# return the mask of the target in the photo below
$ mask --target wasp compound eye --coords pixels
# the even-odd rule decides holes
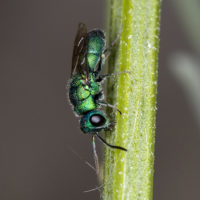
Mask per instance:
[[[109,121],[105,114],[102,112],[98,110],[92,110],[81,117],[80,123],[80,127],[83,132],[86,133],[96,134],[96,133],[106,129],[109,127]]]
[[[92,125],[97,127],[102,126],[106,123],[106,119],[101,115],[99,114],[95,114],[90,117],[90,121]]]

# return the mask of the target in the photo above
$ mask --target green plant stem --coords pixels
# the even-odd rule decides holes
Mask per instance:
[[[118,150],[111,150],[107,148],[105,155],[104,187],[103,200],[150,200],[153,196],[154,146],[155,128],[156,103],[157,85],[157,71],[160,16],[160,0],[107,0],[108,22],[109,43],[119,34],[122,23],[123,29],[120,40],[120,44],[115,47],[112,52],[108,62],[109,72],[124,71],[130,72],[118,76],[118,81],[113,86],[113,80],[109,81],[108,86],[108,101],[112,100],[123,114],[116,113],[116,124],[115,129],[111,133],[107,133],[107,140],[112,144],[118,145],[127,148],[129,152],[125,152]]]

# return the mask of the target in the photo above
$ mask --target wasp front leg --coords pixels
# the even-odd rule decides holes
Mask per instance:
[[[98,101],[98,104],[104,106],[109,107],[118,111],[121,116],[122,114],[122,112],[115,106],[103,101]]]
[[[99,75],[97,79],[94,81],[99,82],[100,82],[106,79],[107,78],[109,78],[113,76],[117,76],[125,73],[130,73],[130,71],[121,71],[123,72],[119,72],[110,74]]]

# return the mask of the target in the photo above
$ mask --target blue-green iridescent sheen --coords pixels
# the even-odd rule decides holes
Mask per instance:
[[[87,58],[89,67],[91,71],[95,71],[96,68],[101,58],[103,52],[105,48],[105,37],[103,32],[99,30],[95,30],[97,31],[93,31],[88,34],[88,51]],[[103,62],[100,64],[103,65]],[[104,61],[103,59],[102,61]]]
[[[98,173],[98,158],[97,156],[94,138],[95,136],[99,139],[106,145],[111,148],[127,151],[125,148],[119,146],[115,146],[107,143],[98,133],[104,130],[109,130],[113,123],[110,123],[109,120],[102,110],[98,108],[101,105],[108,106],[114,108],[115,107],[103,101],[103,91],[101,91],[101,86],[102,82],[105,78],[110,76],[110,74],[100,75],[103,66],[105,61],[105,58],[108,54],[110,49],[116,41],[114,41],[109,47],[105,48],[105,37],[104,33],[100,30],[93,30],[87,33],[87,27],[82,23],[80,23],[78,29],[76,37],[75,37],[73,54],[72,59],[72,68],[71,75],[72,79],[70,84],[69,93],[69,98],[77,115],[81,116],[80,123],[80,127],[83,132],[93,135],[93,149],[95,160],[95,164]],[[121,112],[117,109],[121,113]]]
[[[99,101],[102,96],[102,92],[100,91],[101,87],[101,82],[96,81],[97,78],[101,70],[104,63],[105,38],[104,33],[100,30],[94,30],[87,33],[87,39],[85,44],[85,48],[87,53],[85,56],[84,51],[79,57],[78,64],[77,68],[83,68],[81,70],[77,70],[75,74],[72,76],[72,80],[70,84],[69,93],[69,99],[73,106],[74,110],[81,118],[80,126],[82,131],[85,133],[95,134],[95,133],[100,131],[109,127],[109,121],[106,116],[102,111],[98,110],[99,105]],[[103,121],[103,124],[99,124],[91,123],[91,116],[93,116],[98,114],[98,118]],[[84,63],[84,59],[86,59],[88,63]]]
[[[98,110],[93,110],[82,117],[80,122],[81,130],[85,133],[91,133],[95,134],[95,132],[99,132],[100,130],[108,128],[109,125],[109,121],[105,115],[105,114]],[[105,123],[101,126],[96,127],[92,124],[90,118],[94,115],[100,115],[105,119]]]
[[[100,88],[99,83],[95,82],[95,81],[92,75],[90,73],[90,83],[91,84],[87,85],[84,78],[84,75],[80,75],[76,74],[78,75],[73,76],[72,81],[70,85],[69,96],[70,100],[74,107],[74,111],[79,115],[81,115],[89,111],[96,109],[98,107],[98,103],[97,105],[94,98],[100,91]]]

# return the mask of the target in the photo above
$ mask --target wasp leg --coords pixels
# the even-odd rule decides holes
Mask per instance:
[[[116,37],[108,47],[102,52],[101,57],[99,62],[98,67],[96,71],[96,75],[100,73],[99,72],[102,70],[102,66],[106,59],[109,57],[111,48],[116,44],[120,37],[122,32],[123,27],[122,25],[119,33],[118,33]]]
[[[116,37],[108,47],[104,50],[103,54],[107,54],[105,53],[110,52],[110,49],[116,44],[120,37],[123,29],[123,26],[121,26],[120,31],[117,35]]]
[[[99,93],[94,96],[95,102],[99,103],[99,101],[101,101],[104,97],[103,91],[100,91]]]
[[[117,76],[125,73],[130,73],[130,71],[121,71],[123,72],[119,72],[110,74],[99,75],[99,76],[96,80],[96,82],[100,82],[104,80],[105,78],[109,78],[113,76]]]
[[[121,116],[122,114],[122,112],[115,106],[102,101],[100,101],[96,102],[100,105],[109,107],[114,109],[118,111]]]

